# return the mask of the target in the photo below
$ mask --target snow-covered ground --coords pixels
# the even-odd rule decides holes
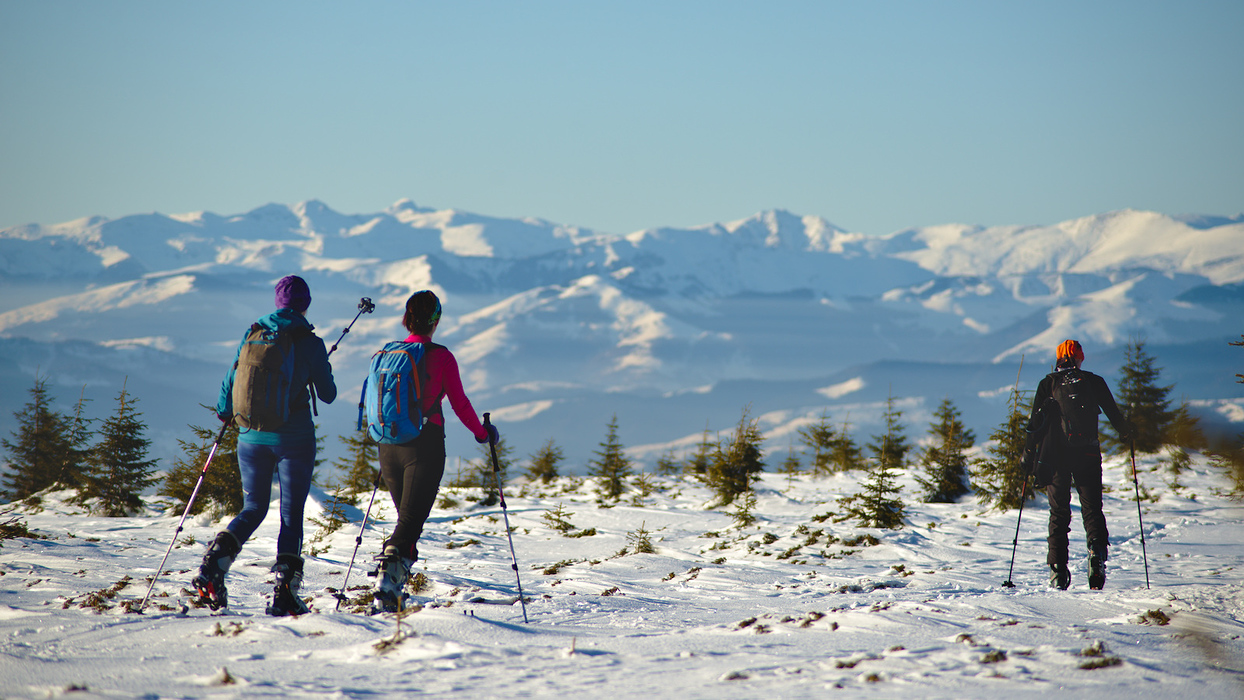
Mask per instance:
[[[1147,584],[1129,464],[1118,458],[1106,462],[1106,506],[1113,548],[1105,590],[1087,589],[1079,517],[1073,521],[1071,590],[1046,587],[1044,498],[1031,502],[1022,515],[1011,589],[1005,586],[1018,513],[987,510],[972,502],[948,505],[915,504],[913,475],[902,477],[909,513],[906,528],[894,531],[864,530],[834,519],[836,497],[857,491],[861,474],[821,478],[767,474],[757,486],[756,524],[739,529],[730,509],[710,509],[711,493],[691,480],[656,479],[663,490],[636,503],[600,508],[586,483],[567,477],[546,488],[509,484],[508,509],[529,622],[523,622],[500,507],[479,507],[449,488],[430,518],[416,568],[431,582],[402,620],[337,610],[329,588],[341,587],[362,516],[320,543],[308,523],[307,548],[326,549],[308,560],[304,591],[314,612],[297,618],[270,618],[263,613],[275,551],[276,504],[229,576],[231,606],[224,615],[189,607],[187,585],[207,542],[222,524],[205,516],[190,520],[144,615],[127,611],[143,594],[172,537],[179,513],[154,507],[146,517],[100,519],[64,503],[66,494],[46,494],[40,506],[10,504],[0,509],[0,523],[18,519],[42,537],[0,541],[0,697],[453,697],[700,698],[897,697],[987,698],[1044,696],[1238,698],[1244,690],[1244,649],[1240,573],[1244,568],[1244,508],[1226,496],[1227,479],[1199,456],[1176,490],[1155,457],[1140,461],[1141,484],[1159,499],[1142,503],[1150,588]],[[394,515],[381,492],[348,586],[370,585],[365,572]],[[551,528],[545,516],[560,504],[578,533],[595,527],[596,535],[570,538]],[[656,553],[633,553],[640,531],[648,532]],[[308,516],[321,517],[319,492]]]

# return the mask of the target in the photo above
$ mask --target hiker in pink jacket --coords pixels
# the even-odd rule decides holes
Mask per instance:
[[[420,406],[425,421],[417,438],[402,444],[378,444],[378,450],[381,474],[398,511],[398,519],[393,534],[386,540],[381,561],[382,576],[376,597],[381,610],[396,610],[412,564],[418,559],[417,543],[434,503],[445,466],[445,418],[441,400],[447,397],[457,417],[479,443],[498,440],[496,428],[482,425],[464,391],[456,360],[448,348],[431,342],[441,317],[441,303],[432,291],[415,292],[407,301],[402,325],[411,333],[404,342],[424,344],[423,369],[424,383],[420,391]]]

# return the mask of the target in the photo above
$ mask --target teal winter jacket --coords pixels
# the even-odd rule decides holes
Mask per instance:
[[[315,437],[309,386],[313,385],[318,399],[324,403],[332,403],[336,397],[337,390],[323,340],[314,334],[312,325],[299,313],[290,309],[280,309],[256,320],[259,324],[273,331],[306,331],[295,336],[293,381],[289,406],[289,419],[277,430],[272,432],[242,429],[238,441],[251,444],[278,445]],[[222,383],[216,411],[222,421],[233,417],[232,393],[237,363],[242,347],[240,342],[234,359]],[[243,337],[243,342],[249,331],[249,327]]]

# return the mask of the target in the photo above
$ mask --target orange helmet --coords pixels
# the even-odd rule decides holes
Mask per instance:
[[[1079,342],[1075,340],[1068,339],[1059,345],[1056,352],[1057,358],[1060,362],[1067,359],[1074,359],[1078,364],[1084,360],[1084,353]]]

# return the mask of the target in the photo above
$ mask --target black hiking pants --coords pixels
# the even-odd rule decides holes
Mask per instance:
[[[1068,560],[1068,538],[1071,520],[1070,492],[1073,484],[1078,494],[1082,518],[1089,550],[1099,549],[1104,553],[1108,544],[1108,530],[1103,510],[1101,454],[1097,447],[1069,450],[1069,455],[1054,472],[1053,481],[1045,490],[1049,503],[1050,516],[1048,532],[1047,563],[1052,567],[1066,564]]]
[[[417,559],[416,545],[435,501],[446,462],[444,426],[426,422],[416,440],[398,445],[379,444],[378,451],[381,474],[398,511],[398,519],[393,533],[385,544],[396,546],[402,557]]]

